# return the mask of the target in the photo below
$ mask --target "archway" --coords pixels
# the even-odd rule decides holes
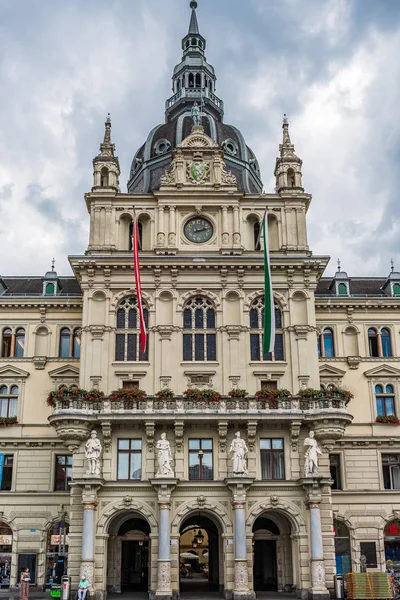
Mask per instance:
[[[180,594],[195,593],[200,596],[210,592],[217,592],[221,590],[220,578],[221,537],[218,525],[209,517],[200,512],[186,518],[180,528],[179,568]]]
[[[336,520],[334,521],[335,549],[336,571],[337,574],[345,575],[347,573],[352,571],[351,554],[350,534],[346,525],[342,521]]]
[[[269,511],[259,516],[255,521],[252,528],[253,534],[253,579],[255,591],[281,592],[293,590],[293,572],[292,543],[291,537],[292,529],[289,520],[282,514],[273,511]]]
[[[109,529],[107,568],[107,591],[120,593],[126,592],[130,594],[147,592],[150,588],[151,579],[150,566],[150,524],[139,514],[132,511],[121,515],[117,515],[111,523]]]
[[[8,524],[0,521],[0,588],[9,588],[10,584],[10,579],[12,558],[12,554],[13,534],[12,530]]]
[[[53,584],[61,585],[62,576],[67,573],[68,563],[69,525],[63,521],[57,521],[50,526],[48,530],[47,537],[46,568],[46,587],[49,587]]]

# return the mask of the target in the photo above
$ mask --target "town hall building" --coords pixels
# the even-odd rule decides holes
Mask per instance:
[[[276,189],[264,193],[259,163],[240,130],[224,122],[224,102],[217,96],[215,71],[206,58],[206,40],[199,32],[196,0],[190,1],[190,27],[182,42],[182,58],[173,71],[172,96],[166,101],[165,122],[153,128],[133,159],[126,193],[120,190],[120,168],[108,117],[99,153],[93,160],[93,187],[85,196],[91,232],[82,254],[69,257],[74,276],[61,278],[54,269],[37,277],[0,277],[0,587],[16,587],[22,569],[29,566],[33,585],[43,589],[56,584],[67,571],[76,590],[81,574],[88,578],[93,596],[102,600],[110,593],[147,594],[164,600],[177,599],[195,589],[203,595],[218,591],[224,599],[248,600],[267,590],[321,600],[333,594],[334,575],[366,569],[383,571],[389,558],[400,571],[400,274],[394,271],[380,278],[349,277],[340,267],[332,279],[323,276],[330,257],[314,255],[307,238],[307,213],[311,202],[286,116],[277,134]],[[276,334],[274,352],[263,355],[264,279],[262,220],[267,209]],[[132,238],[134,211],[138,220],[142,292],[149,340],[145,352],[140,349],[138,305],[133,273]]]

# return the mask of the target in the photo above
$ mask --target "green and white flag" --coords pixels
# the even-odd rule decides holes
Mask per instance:
[[[264,258],[264,334],[263,351],[264,355],[273,352],[275,341],[275,314],[270,264],[268,230],[268,211],[266,210],[263,223]]]

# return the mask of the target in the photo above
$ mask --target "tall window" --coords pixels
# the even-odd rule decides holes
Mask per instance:
[[[55,480],[54,491],[69,491],[70,487],[70,483],[72,479],[72,455],[56,455],[55,476]]]
[[[138,225],[138,242],[139,250],[143,250],[143,225],[139,220]],[[129,251],[133,251],[133,239],[132,241],[133,233],[133,224],[134,223],[130,222],[129,227]]]
[[[78,328],[72,330],[68,328],[62,328],[60,334],[59,357],[64,358],[80,358],[80,329]]]
[[[117,328],[115,354],[115,361],[148,361],[149,352],[148,335],[146,351],[142,354],[140,347],[139,322],[139,310],[136,296],[122,301],[117,311]],[[147,329],[148,327],[148,309],[144,308],[144,317]]]
[[[334,346],[333,331],[329,328],[325,328],[318,338],[318,353],[320,357],[328,357],[330,358],[335,356],[334,350]]]
[[[282,314],[280,309],[275,305],[275,344],[273,353],[263,354],[263,348],[264,312],[264,297],[260,297],[252,303],[250,313],[250,339],[251,361],[270,360],[280,361],[284,359],[284,349],[282,325]]]
[[[376,385],[375,388],[376,406],[377,416],[395,416],[395,404],[394,389],[392,385],[386,385],[385,387],[382,385]]]
[[[141,480],[142,472],[141,464],[142,462],[142,443],[141,439],[118,439],[118,456],[117,479],[122,480]]]
[[[277,439],[261,439],[260,442],[261,466],[261,478],[264,480],[282,480],[285,478],[284,461],[284,443],[283,439]]]
[[[12,482],[13,460],[13,455],[4,455],[4,462],[3,473],[0,490],[3,491],[11,491]]]
[[[213,444],[212,439],[189,439],[189,480],[213,480]]]
[[[17,385],[13,385],[9,386],[3,384],[0,388],[0,417],[17,417],[18,399],[19,390]]]
[[[15,357],[20,358],[24,357],[25,343],[25,331],[23,328],[19,328],[14,332],[9,328],[5,328],[2,333],[1,352],[1,356],[6,358],[11,357]]]
[[[336,568],[336,573],[344,575],[352,570],[351,559],[350,534],[348,529],[343,522],[336,520],[334,522],[335,546]]]
[[[388,357],[392,356],[390,332],[387,328],[383,328],[379,331],[373,327],[368,330],[368,335],[369,355],[372,357]]]
[[[400,454],[382,454],[382,466],[384,486],[385,489],[400,489]]]
[[[261,238],[260,234],[261,230],[260,222],[257,221],[254,225],[253,229],[254,235],[254,248],[257,252],[261,250]]]
[[[333,481],[332,490],[342,490],[341,476],[340,454],[329,454],[330,466],[330,474]]]
[[[216,326],[215,311],[210,301],[200,297],[196,297],[188,301],[185,307],[183,318],[183,361],[216,361]]]

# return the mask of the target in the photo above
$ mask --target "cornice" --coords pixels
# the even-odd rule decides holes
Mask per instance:
[[[38,297],[19,297],[0,297],[0,310],[3,308],[9,308],[13,309],[22,307],[26,310],[33,309],[37,310],[37,309],[42,307],[47,309],[50,308],[56,309],[61,307],[64,311],[66,304],[69,309],[82,309],[83,303],[83,296],[77,297],[78,296],[70,297],[51,297],[47,298],[42,296]]]

